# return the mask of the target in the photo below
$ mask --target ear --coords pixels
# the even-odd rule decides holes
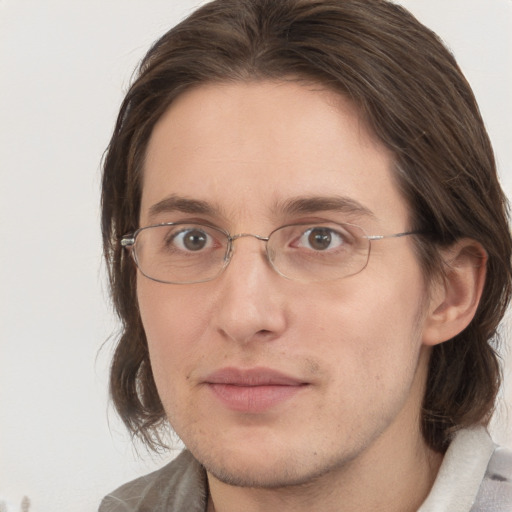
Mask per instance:
[[[423,327],[422,341],[426,345],[432,346],[451,339],[465,329],[473,319],[480,300],[485,282],[487,258],[487,254],[482,245],[471,239],[460,240],[443,252],[444,272],[431,286],[429,307]]]

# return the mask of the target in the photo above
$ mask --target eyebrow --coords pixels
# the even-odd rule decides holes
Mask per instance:
[[[304,197],[300,196],[282,201],[277,201],[271,210],[276,214],[287,216],[293,216],[317,213],[318,212],[334,212],[352,215],[374,218],[375,216],[372,211],[357,201],[351,198],[342,196],[318,196]],[[177,212],[214,217],[219,216],[225,217],[219,208],[206,201],[187,198],[173,194],[152,205],[149,209],[148,214],[150,220],[164,213],[168,213]]]
[[[359,216],[374,218],[375,216],[372,211],[357,201],[351,198],[343,196],[314,196],[310,197],[299,197],[289,199],[283,202],[277,202],[274,208],[277,211],[291,216],[296,215],[311,214],[317,212],[327,212],[327,211]]]
[[[149,218],[153,218],[163,213],[180,212],[185,213],[211,216],[218,215],[218,209],[206,201],[191,199],[175,195],[171,195],[156,203],[149,208],[148,214]]]

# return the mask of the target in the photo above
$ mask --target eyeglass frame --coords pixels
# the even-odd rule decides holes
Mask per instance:
[[[312,225],[316,223],[304,222],[300,222],[287,224],[278,227],[271,231],[268,236],[264,236],[250,233],[241,233],[232,235],[227,231],[219,227],[207,223],[195,222],[167,222],[143,226],[130,233],[123,235],[120,239],[121,248],[128,249],[140,273],[150,280],[164,284],[196,284],[213,281],[223,273],[231,261],[233,253],[233,242],[241,238],[252,237],[265,242],[265,252],[266,258],[273,270],[279,275],[287,279],[295,281],[301,281],[296,279],[289,277],[282,273],[274,264],[268,253],[268,243],[272,235],[278,231],[291,226]],[[149,276],[141,268],[137,256],[135,246],[136,240],[138,235],[145,230],[152,228],[181,225],[203,226],[218,231],[226,236],[227,242],[223,265],[219,269],[218,273],[213,276],[206,279],[195,281],[175,282],[177,281],[166,281]],[[335,280],[356,275],[365,269],[369,261],[371,249],[371,242],[387,239],[401,238],[407,236],[424,234],[422,231],[408,231],[384,235],[367,235],[365,229],[353,223],[343,223],[328,221],[329,223],[341,226],[352,226],[364,233],[361,237],[369,241],[368,252],[365,265],[358,271],[352,274],[331,279]]]

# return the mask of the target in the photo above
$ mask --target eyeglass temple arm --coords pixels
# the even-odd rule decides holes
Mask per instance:
[[[397,238],[406,236],[422,234],[422,232],[418,231],[412,231],[408,232],[405,232],[386,235],[368,235],[364,237],[370,241],[375,240],[379,240],[389,238]]]
[[[126,235],[121,238],[120,243],[122,247],[130,247],[134,245],[135,241],[135,237],[132,235]]]

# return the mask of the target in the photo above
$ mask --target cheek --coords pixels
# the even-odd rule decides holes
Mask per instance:
[[[156,383],[161,393],[165,392],[161,384],[165,381],[167,386],[171,385],[170,375],[177,378],[181,374],[185,379],[190,370],[187,363],[203,356],[196,341],[203,339],[205,331],[208,326],[208,306],[204,300],[200,300],[192,287],[185,287],[177,285],[163,285],[141,277],[137,284],[137,295],[141,317],[148,343],[151,364]]]
[[[388,379],[392,379],[395,372],[414,371],[421,345],[421,337],[422,313],[425,306],[425,289],[420,271],[407,272],[385,275],[360,274],[352,279],[341,281],[334,286],[324,288],[322,292],[310,293],[307,302],[300,297],[296,299],[295,316],[299,325],[298,332],[302,339],[308,339],[318,353],[329,354],[328,362],[332,368],[343,368],[345,373],[374,379],[386,375]]]

